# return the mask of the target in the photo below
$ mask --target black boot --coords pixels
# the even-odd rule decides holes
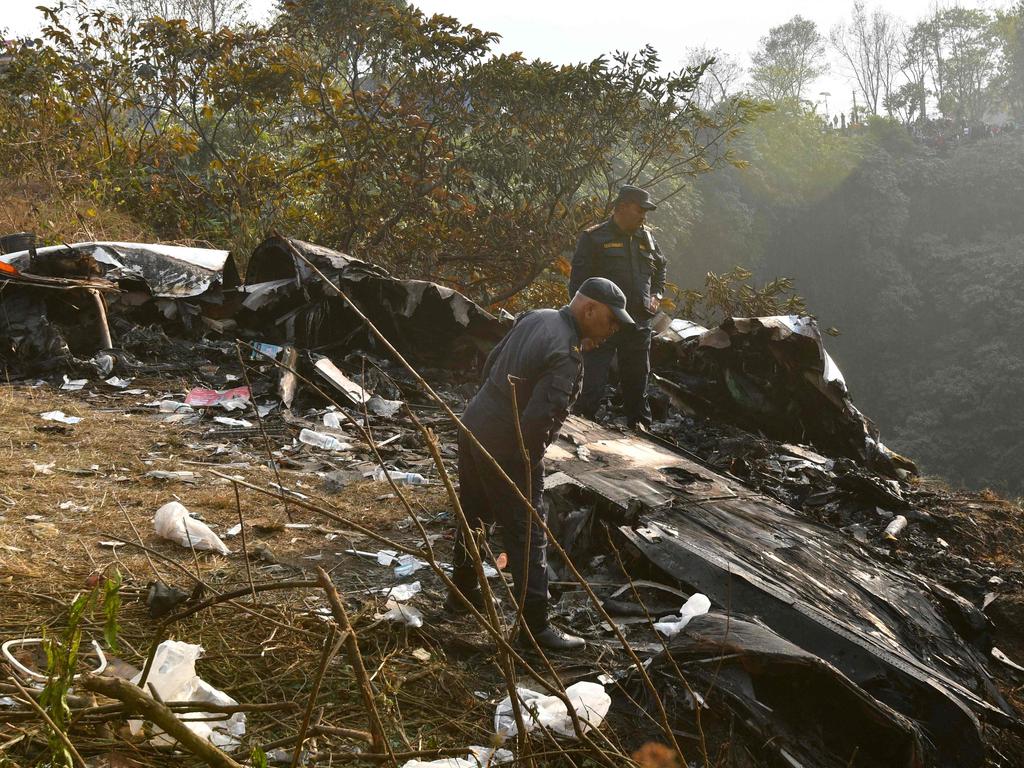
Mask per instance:
[[[533,639],[542,649],[558,651],[567,651],[580,649],[586,645],[586,641],[581,637],[570,634],[550,624],[543,629],[532,631]],[[520,631],[519,642],[527,648],[532,648],[533,644],[530,640],[529,635],[524,631]]]
[[[450,589],[444,604],[444,610],[451,615],[456,616],[469,615],[470,611],[465,605],[456,592]],[[483,613],[485,605],[483,595],[480,589],[478,588],[468,588],[461,590],[461,594],[467,598],[474,608]]]

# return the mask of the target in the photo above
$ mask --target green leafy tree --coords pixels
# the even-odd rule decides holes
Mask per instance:
[[[744,68],[736,57],[718,48],[712,48],[705,45],[688,48],[683,62],[685,67],[695,70],[700,67],[704,67],[704,72],[695,89],[693,99],[697,106],[704,110],[710,110],[719,105],[728,103],[729,99],[736,96],[741,91],[741,83],[745,73]]]
[[[619,184],[637,181],[654,189],[663,202],[682,198],[691,179],[735,160],[728,147],[761,107],[733,95],[704,110],[695,96],[709,60],[665,75],[656,51],[648,48],[566,67],[493,52],[496,35],[389,0],[289,0],[272,25],[205,26],[201,20],[87,9],[80,3],[50,8],[44,44],[23,56],[0,93],[4,129],[17,148],[0,159],[15,177],[27,177],[31,168],[87,193],[92,199],[142,217],[165,238],[203,239],[228,245],[242,255],[271,228],[330,245],[391,267],[400,274],[443,281],[488,304],[507,301],[539,279],[553,290],[563,283],[558,271],[580,228],[603,215]]]
[[[922,123],[927,119],[929,91],[927,85],[932,66],[931,51],[931,34],[927,23],[919,23],[903,31],[897,47],[900,72],[905,81],[889,95],[886,107],[888,114],[899,117],[906,125],[916,119]]]
[[[98,200],[123,207],[153,223],[165,236],[227,241],[243,249],[263,235],[301,171],[288,148],[295,135],[289,122],[291,86],[287,71],[278,63],[282,45],[268,30],[253,28],[237,32],[226,28],[207,33],[180,20],[133,19],[102,11],[87,11],[71,17],[55,8],[46,12],[49,23],[44,31],[48,43],[38,60],[52,83],[51,90],[71,111],[64,122],[76,134],[67,150],[74,153]]]
[[[190,27],[209,32],[215,32],[224,28],[235,28],[246,20],[248,3],[244,0],[110,0],[110,8],[121,15],[136,19],[145,20],[156,17],[166,20],[184,20]]]
[[[677,297],[677,315],[709,327],[713,327],[729,317],[760,317],[784,314],[807,315],[807,308],[803,299],[793,293],[794,288],[792,280],[785,278],[777,278],[769,281],[759,287],[751,282],[752,272],[744,267],[736,267],[726,273],[707,272],[702,290],[686,289],[680,291]]]
[[[814,22],[797,15],[784,24],[771,28],[767,36],[763,37],[752,57],[751,75],[753,92],[758,96],[772,103],[793,102],[799,103],[803,98],[805,91],[813,81],[827,72],[828,68],[825,58],[825,42]]]
[[[1000,66],[1001,49],[998,28],[992,15],[983,10],[952,7],[936,11],[934,17],[918,24],[918,33],[927,47],[933,94],[937,99],[939,110],[948,117],[958,118],[973,122],[981,120],[998,95],[993,82]]]
[[[704,69],[703,65],[663,76],[653,48],[565,67],[525,59],[520,55],[491,56],[495,36],[443,16],[432,17],[382,0],[302,0],[288,5],[280,25],[296,43],[288,67],[302,87],[300,122],[311,127],[302,152],[329,171],[307,203],[327,241],[413,274],[441,279],[488,303],[505,301],[543,276],[568,251],[579,229],[602,214],[619,184],[638,181],[661,190],[663,198],[678,193],[687,180],[731,159],[725,146],[757,109],[738,98],[712,115],[700,109],[692,97]]]
[[[1000,76],[1006,103],[1013,115],[1019,120],[1024,120],[1024,0],[1019,0],[1017,4],[1009,9],[997,12],[997,29],[1002,47],[1002,68]]]

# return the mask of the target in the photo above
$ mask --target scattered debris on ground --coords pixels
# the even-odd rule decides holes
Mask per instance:
[[[734,319],[713,330],[677,320],[655,340],[656,422],[648,435],[615,426],[616,403],[610,398],[602,425],[572,416],[549,451],[546,483],[556,619],[590,640],[585,652],[546,659],[500,640],[516,619],[500,552],[489,552],[485,565],[503,624],[447,616],[442,608],[455,512],[445,485],[456,464],[456,429],[444,409],[459,413],[474,392],[477,367],[507,324],[442,285],[395,279],[378,267],[315,245],[273,236],[255,250],[243,283],[225,251],[118,243],[83,243],[0,257],[0,338],[8,382],[0,406],[9,470],[0,482],[0,642],[0,758],[30,765],[56,753],[84,765],[258,764],[257,747],[270,764],[492,765],[533,754],[546,766],[587,758],[599,765],[1014,766],[1024,761],[1019,695],[1024,659],[1021,508],[989,495],[961,494],[921,479],[911,461],[885,448],[874,425],[855,408],[812,320],[793,317]],[[358,314],[364,314],[440,396],[432,398]]]

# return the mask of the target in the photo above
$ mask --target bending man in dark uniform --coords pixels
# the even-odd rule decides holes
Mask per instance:
[[[633,325],[623,292],[608,280],[597,278],[583,282],[570,304],[559,309],[540,309],[524,313],[489,355],[484,368],[481,387],[462,416],[463,422],[541,515],[545,514],[543,503],[543,454],[557,434],[580,390],[583,372],[582,351],[599,346],[622,326]],[[584,646],[584,639],[567,634],[548,623],[548,584],[546,558],[546,536],[516,494],[464,435],[459,434],[459,499],[471,527],[499,525],[525,624],[539,645],[551,649],[567,650]],[[482,593],[461,530],[456,531],[453,580],[457,589],[477,607],[483,607]],[[459,613],[466,610],[457,595],[448,595],[448,611]],[[525,465],[516,433],[518,419],[529,463]],[[514,382],[517,411],[513,405],[512,388]]]
[[[618,353],[618,367],[625,413],[630,427],[651,425],[651,412],[647,397],[647,388],[650,366],[651,329],[648,323],[657,311],[665,288],[666,263],[649,229],[644,226],[647,211],[656,209],[647,191],[635,186],[623,186],[620,190],[610,219],[586,230],[579,237],[573,259],[569,285],[570,295],[587,279],[596,276],[607,278],[619,286],[626,296],[630,312],[638,322],[625,326],[605,345],[584,354],[585,375],[583,389],[576,406],[576,412],[589,418],[594,418],[601,404],[613,357]]]

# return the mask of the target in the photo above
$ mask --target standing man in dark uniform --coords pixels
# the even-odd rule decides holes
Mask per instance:
[[[599,278],[583,281],[570,304],[558,310],[542,309],[525,312],[486,358],[481,387],[469,404],[461,420],[543,517],[543,455],[556,436],[581,388],[583,351],[600,345],[620,328],[635,323],[626,310],[626,295],[612,282]],[[582,647],[585,641],[548,624],[548,587],[545,534],[515,492],[464,434],[459,435],[459,501],[471,527],[499,525],[524,622],[539,646],[559,651]],[[456,531],[453,581],[457,589],[476,607],[483,608],[483,597],[461,528]],[[446,606],[451,613],[465,612],[465,606],[456,594],[450,594]],[[529,461],[524,459],[517,435],[517,420]]]
[[[584,354],[585,375],[582,393],[576,404],[576,412],[593,419],[601,403],[613,357],[618,353],[618,367],[624,405],[629,426],[650,427],[652,417],[647,397],[647,387],[650,370],[651,319],[657,311],[664,292],[666,277],[666,261],[648,228],[644,226],[647,211],[656,209],[647,190],[628,185],[620,188],[611,218],[584,231],[579,237],[573,259],[569,285],[571,296],[587,278],[598,276],[606,278],[618,285],[627,297],[627,305],[638,322],[623,327],[608,343]]]

